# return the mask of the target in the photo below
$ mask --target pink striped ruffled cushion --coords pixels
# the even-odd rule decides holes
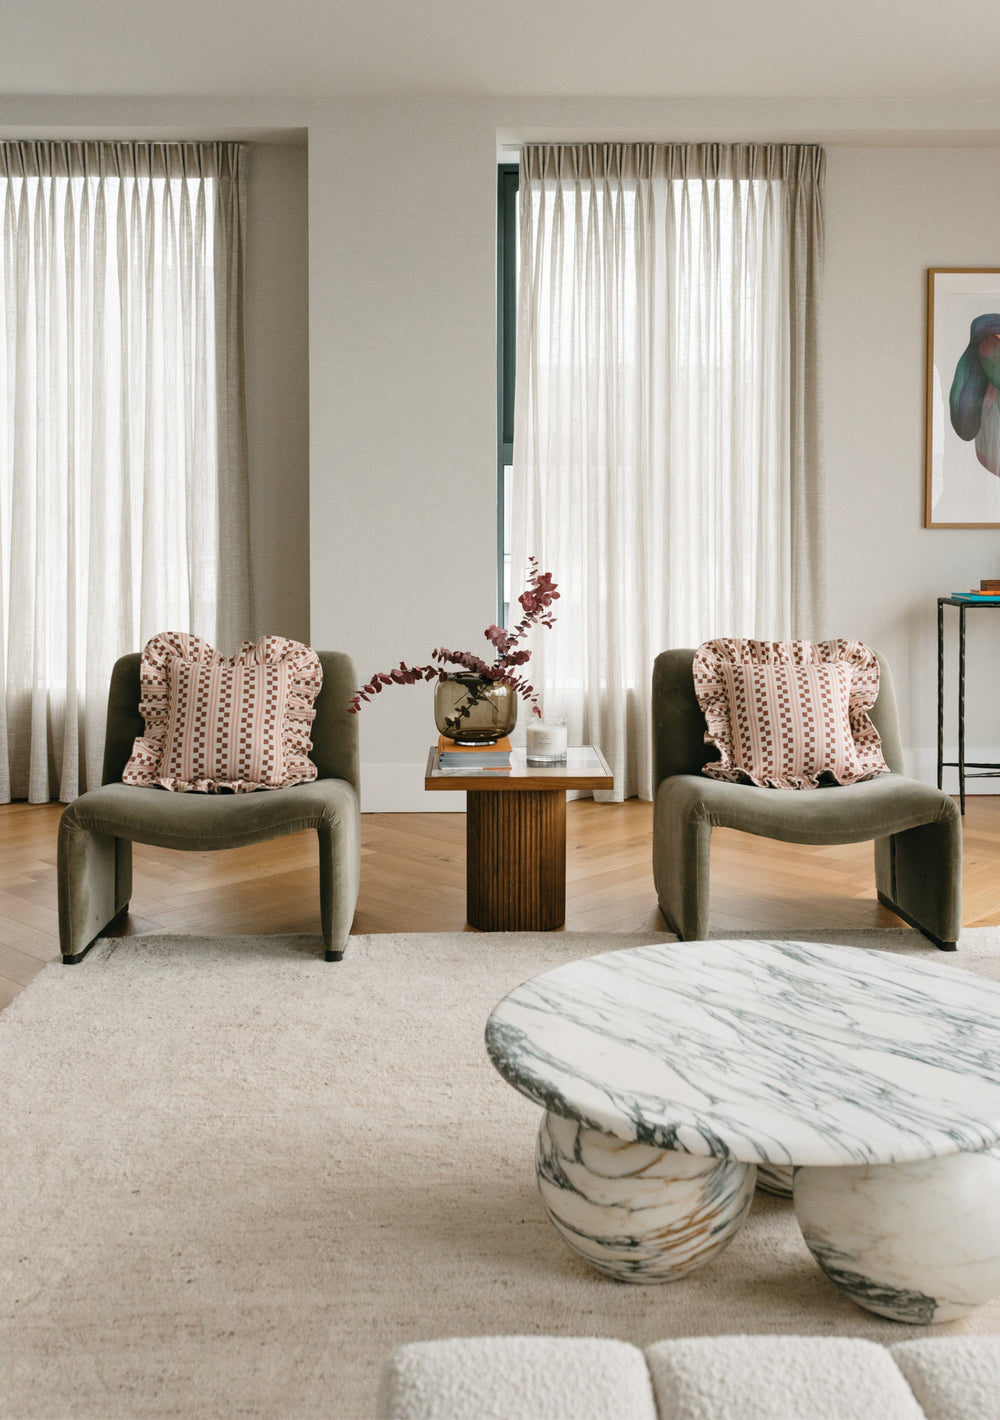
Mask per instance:
[[[141,697],[139,709],[145,721],[145,734],[136,740],[122,779],[128,784],[198,792],[249,792],[259,789],[275,789],[316,779],[317,769],[308,757],[314,701],[323,681],[318,655],[303,644],[278,637],[263,637],[256,643],[245,642],[234,657],[226,659],[196,636],[168,631],[152,638],[144,649],[140,669]]]
[[[719,760],[705,765],[703,772],[711,777],[775,788],[811,789],[823,784],[851,784],[889,771],[882,755],[880,738],[868,715],[878,693],[878,661],[871,649],[859,642],[842,639],[825,642],[765,642],[724,638],[699,646],[694,662],[695,690],[707,723],[706,740],[719,750]]]

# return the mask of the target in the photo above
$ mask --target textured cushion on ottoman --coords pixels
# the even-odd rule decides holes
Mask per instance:
[[[1000,1337],[933,1337],[897,1343],[890,1348],[890,1353],[911,1387],[928,1420],[996,1420],[1000,1415]]]
[[[923,1412],[887,1351],[876,1343],[852,1338],[759,1336],[691,1338],[663,1341],[646,1348],[645,1354],[654,1385],[660,1420],[779,1420],[910,1420],[923,1420]]]
[[[383,1370],[377,1408],[377,1420],[542,1420],[658,1420],[647,1368],[641,1351],[628,1343],[602,1338],[507,1337],[450,1339],[409,1344],[396,1349]],[[895,1420],[888,1411],[879,1420]]]

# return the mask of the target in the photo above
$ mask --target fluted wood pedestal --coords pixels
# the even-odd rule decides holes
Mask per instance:
[[[561,926],[565,919],[565,872],[566,804],[565,790],[528,790],[517,793],[485,792],[470,794],[467,803],[467,919],[470,925],[486,931],[523,930],[549,930]]]
[[[523,750],[514,750],[510,772],[472,771],[459,774],[439,770],[437,748],[430,752],[425,780],[426,789],[467,790],[467,917],[470,925],[484,931],[552,930],[562,925],[565,919],[566,790],[571,789],[612,789],[613,777],[598,749],[587,746],[569,749],[565,766],[528,767]]]

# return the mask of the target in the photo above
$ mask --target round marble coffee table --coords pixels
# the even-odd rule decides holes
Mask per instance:
[[[1000,985],[931,959],[807,942],[730,940],[645,946],[594,956],[542,974],[513,990],[494,1010],[485,1029],[489,1058],[506,1081],[544,1108],[536,1155],[539,1188],[547,1212],[567,1244],[601,1271],[631,1282],[673,1281],[712,1260],[736,1234],[751,1204],[758,1165],[794,1170],[794,1206],[805,1241],[825,1273],[861,1307],[902,1322],[950,1321],[1000,1292],[1000,1073]]]

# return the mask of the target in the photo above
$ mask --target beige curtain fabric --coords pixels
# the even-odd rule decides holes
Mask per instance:
[[[229,650],[250,630],[250,585],[243,345],[244,148],[230,144],[2,143],[0,149],[3,236],[0,294],[5,325],[0,358],[0,798],[71,799],[100,780],[108,679],[115,658],[163,630],[189,631]]]
[[[532,670],[548,713],[566,716],[572,741],[599,743],[616,773],[615,799],[652,796],[649,679],[657,652],[722,636],[775,640],[812,635],[821,617],[820,492],[816,406],[824,156],[815,146],[642,145],[529,146],[522,151],[517,370],[511,529],[511,587],[532,554],[561,586],[558,627],[537,642]]]

